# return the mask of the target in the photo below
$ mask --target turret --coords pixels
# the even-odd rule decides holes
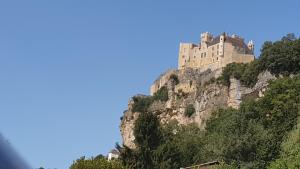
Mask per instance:
[[[210,32],[204,32],[206,33],[202,33],[201,36],[201,43],[203,43],[210,42],[213,38],[212,34],[208,33]]]
[[[219,55],[224,55],[224,43],[226,35],[225,31],[224,34],[223,32],[220,36],[220,41],[218,50],[219,52],[218,51]]]

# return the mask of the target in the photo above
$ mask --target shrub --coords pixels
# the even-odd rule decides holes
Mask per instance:
[[[294,34],[289,34],[285,36],[279,41],[273,42],[266,41],[264,44],[261,51],[260,61],[260,65],[259,65],[261,70],[268,70],[272,73],[277,75],[280,74],[285,74],[285,75],[298,73],[300,70],[300,39],[297,39]]]
[[[259,73],[266,70],[271,72],[272,74],[279,75],[285,75],[296,74],[300,72],[300,39],[297,39],[293,34],[289,34],[280,40],[275,42],[266,41],[263,45],[261,52],[260,58],[252,62],[247,64],[239,63],[232,63],[227,65],[223,70],[222,75],[217,79],[225,85],[229,86],[230,82],[230,78],[233,77],[241,81],[242,84],[248,87],[253,87],[257,81],[257,77]]]
[[[168,99],[168,90],[166,86],[161,87],[155,94],[154,92],[153,98],[154,100],[167,101]]]
[[[167,101],[168,99],[168,91],[166,86],[162,86],[153,96],[134,96],[133,99],[134,103],[132,107],[132,111],[135,112],[147,112],[147,111],[151,104],[155,101]]]
[[[171,74],[170,76],[170,80],[173,80],[175,83],[175,85],[179,84],[179,80],[177,75],[175,74]]]
[[[253,87],[257,81],[257,77],[260,71],[259,72],[258,65],[258,61],[256,60],[254,61],[246,64],[242,63],[232,63],[228,64],[224,69],[223,67],[223,71],[221,75],[218,79],[223,85],[229,86],[230,84],[230,78],[233,77],[241,81],[242,84],[248,87]]]
[[[186,117],[190,117],[195,113],[195,109],[193,105],[191,104],[189,104],[186,108],[184,114]]]
[[[93,158],[87,159],[84,157],[82,157],[73,162],[73,163],[70,167],[70,169],[104,169],[123,169],[127,168],[123,166],[120,161],[115,160],[109,161],[108,161],[104,158]]]
[[[132,110],[134,112],[146,112],[150,106],[153,102],[153,98],[151,96],[145,97],[135,96],[134,98],[133,96],[134,105],[133,103]]]

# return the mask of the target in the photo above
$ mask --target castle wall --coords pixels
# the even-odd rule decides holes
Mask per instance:
[[[151,86],[150,89],[150,95],[152,95],[163,86],[167,83],[171,75],[176,73],[176,70],[172,70],[174,69],[170,70],[169,70],[164,73],[161,75],[159,77]]]
[[[248,63],[254,60],[255,59],[254,55],[250,54],[239,53],[239,51],[235,48],[238,48],[234,46],[230,43],[224,43],[224,56],[222,60],[221,67],[225,67],[227,64],[235,62],[236,63]]]

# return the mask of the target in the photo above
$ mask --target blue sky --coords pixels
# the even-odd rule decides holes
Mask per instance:
[[[198,43],[201,32],[208,31],[216,35],[222,32],[236,33],[242,36],[247,40],[254,40],[256,47],[255,52],[258,56],[260,47],[265,40],[275,40],[290,32],[300,35],[299,9],[300,3],[292,0],[278,1],[269,1],[253,0],[249,1],[229,0],[225,1],[175,0],[133,0],[129,1],[99,0],[80,1],[76,0],[20,0],[0,1],[0,131],[30,164],[36,168],[40,166],[50,168],[67,169],[73,161],[81,156],[95,156],[99,154],[106,154],[118,142],[122,142],[119,130],[120,117],[127,106],[128,99],[133,95],[139,93],[148,94],[150,86],[157,76],[169,68],[176,68],[179,42],[193,42]]]

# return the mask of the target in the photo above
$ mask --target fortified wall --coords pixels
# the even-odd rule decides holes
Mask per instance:
[[[221,73],[223,67],[230,63],[247,63],[252,61],[255,59],[254,52],[254,45],[253,41],[249,41],[248,44],[245,43],[243,38],[235,34],[230,36],[225,33],[215,37],[211,34],[207,32],[201,34],[200,42],[199,44],[187,43],[180,43],[178,61],[178,70],[172,70],[168,71],[160,76],[152,85],[150,89],[150,94],[152,95],[163,86],[164,86],[171,74],[180,74],[184,73],[188,69],[197,69],[198,72],[203,72],[207,70],[216,71],[215,77],[218,77]],[[193,91],[193,87],[189,84],[182,84],[176,88],[188,92]]]

